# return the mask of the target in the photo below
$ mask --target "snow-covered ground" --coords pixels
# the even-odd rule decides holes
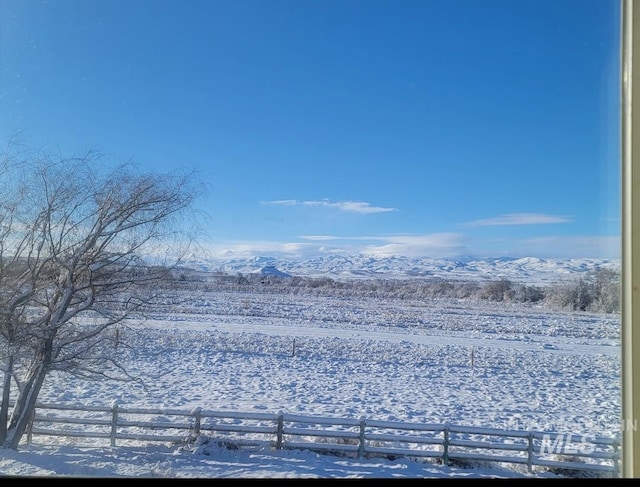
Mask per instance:
[[[43,402],[108,406],[114,399],[127,406],[219,410],[284,412],[324,416],[467,425],[511,429],[530,429],[610,436],[620,433],[620,325],[619,316],[558,312],[532,306],[479,302],[449,301],[435,302],[299,295],[194,292],[178,302],[119,332],[134,348],[119,347],[116,353],[144,383],[89,382],[63,375],[52,375],[39,398]],[[43,475],[193,477],[373,477],[524,476],[516,470],[489,468],[463,469],[403,460],[351,459],[299,452],[213,450],[206,455],[181,453],[159,446],[88,449],[66,444],[25,446],[21,452],[0,452],[0,473],[7,475]]]

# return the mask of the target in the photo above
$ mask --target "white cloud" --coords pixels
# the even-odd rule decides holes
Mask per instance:
[[[388,256],[395,255],[411,257],[452,257],[467,252],[466,241],[463,235],[451,233],[426,235],[395,235],[346,237],[334,236],[306,236],[298,237],[310,242],[252,241],[222,242],[206,246],[207,252],[211,258],[249,258],[266,255],[300,259],[313,257],[322,254],[350,254],[361,253],[379,256]],[[326,245],[330,241],[335,241],[333,245]]]
[[[339,240],[346,241],[363,241],[361,240],[374,241],[385,240],[389,237],[383,236],[345,236],[323,235],[302,235],[297,237],[305,240],[320,241]]]
[[[234,258],[243,259],[266,255],[273,256],[280,256],[297,259],[301,258],[305,258],[318,252],[318,245],[310,243],[298,242],[264,241],[228,241],[212,244],[203,244],[202,246],[208,257],[215,258],[223,258],[227,259]]]
[[[262,202],[260,203],[270,205],[295,206],[317,206],[333,208],[347,212],[365,214],[389,212],[397,211],[396,208],[373,206],[370,203],[358,201],[352,201],[332,202],[326,199],[321,200],[311,201],[287,200],[278,200]]]
[[[380,256],[385,256],[400,255],[410,257],[452,257],[468,253],[467,240],[462,234],[454,233],[437,233],[439,234],[419,235],[396,235],[380,237],[385,243],[378,245],[369,245],[364,247],[362,251],[368,254]]]
[[[298,237],[305,240],[318,241],[326,241],[343,239],[346,237],[340,237],[324,235],[313,235],[305,236],[303,235]]]
[[[567,223],[573,221],[570,217],[535,213],[515,213],[511,214],[506,214],[496,217],[487,219],[475,220],[466,224],[470,226],[489,226],[512,225],[554,224]]]
[[[293,206],[297,205],[300,203],[296,200],[274,200],[276,201],[271,201],[261,202],[261,204],[267,205],[271,204],[272,205]]]

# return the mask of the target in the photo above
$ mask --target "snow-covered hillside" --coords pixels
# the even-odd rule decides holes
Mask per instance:
[[[218,259],[195,256],[184,265],[202,270],[219,271],[230,273],[257,273],[266,268],[291,275],[319,277],[323,276],[335,279],[385,277],[401,278],[426,277],[454,280],[489,280],[504,279],[531,284],[547,284],[573,279],[586,272],[604,267],[619,268],[620,262],[616,260],[602,259],[544,259],[533,257],[515,259],[509,258],[475,259],[471,258],[452,259],[410,258],[401,256],[381,257],[360,254],[351,256],[337,255],[328,255],[305,260],[298,260],[266,256],[247,259]]]

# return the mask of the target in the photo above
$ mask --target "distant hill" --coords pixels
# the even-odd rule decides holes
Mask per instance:
[[[258,272],[260,275],[269,276],[274,276],[284,278],[289,278],[293,277],[291,275],[286,273],[279,270],[274,266],[272,265],[268,265],[259,270]]]
[[[533,284],[553,283],[577,278],[582,274],[604,267],[619,269],[620,261],[605,259],[545,259],[533,257],[519,258],[499,258],[477,259],[469,257],[457,259],[412,258],[400,256],[384,257],[358,254],[349,256],[339,255],[327,255],[305,260],[296,260],[277,257],[262,256],[249,259],[219,259],[194,257],[184,265],[204,271],[216,271],[228,273],[259,273],[283,277],[299,276],[316,277],[329,277],[333,279],[400,278],[428,278],[452,280],[487,280],[508,279],[512,281]]]

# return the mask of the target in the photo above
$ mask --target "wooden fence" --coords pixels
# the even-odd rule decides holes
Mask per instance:
[[[566,476],[589,474],[620,477],[619,437],[582,436],[556,432],[505,430],[448,424],[431,424],[382,421],[363,417],[353,418],[320,417],[282,413],[221,411],[135,408],[122,406],[115,402],[110,406],[86,406],[38,404],[27,434],[27,443],[39,441],[51,442],[56,437],[74,438],[77,443],[92,439],[92,444],[116,446],[144,442],[163,442],[188,445],[203,437],[233,448],[256,446],[284,449],[306,449],[324,453],[348,455],[353,457],[422,458],[449,465],[506,464],[516,465],[530,473],[550,471]]]

